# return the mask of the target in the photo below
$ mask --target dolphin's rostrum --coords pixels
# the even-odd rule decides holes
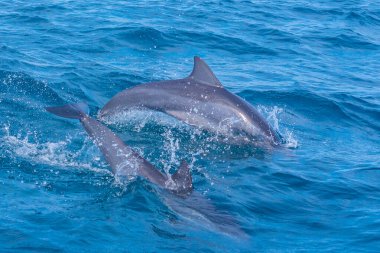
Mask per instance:
[[[255,108],[241,98],[233,94],[225,89],[206,63],[198,57],[194,57],[194,67],[192,72],[189,77],[182,79],[148,83],[139,85],[125,90],[114,96],[101,110],[99,114],[100,118],[111,117],[124,110],[144,108],[164,112],[188,124],[193,125],[211,132],[227,136],[229,140],[268,143],[275,145],[280,144],[280,138],[277,132],[273,130],[263,117],[259,113]]]

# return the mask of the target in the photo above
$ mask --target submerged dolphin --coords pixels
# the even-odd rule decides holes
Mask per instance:
[[[82,124],[86,131],[101,151],[111,167],[114,174],[121,177],[129,177],[142,176],[158,186],[164,191],[162,195],[165,201],[172,210],[186,217],[194,218],[194,214],[197,219],[200,217],[212,224],[221,231],[231,235],[244,234],[234,221],[231,216],[218,212],[212,205],[193,192],[192,178],[189,167],[185,161],[182,161],[178,170],[170,178],[165,174],[162,173],[151,164],[123,142],[119,137],[103,124],[88,115],[88,106],[84,103],[72,104],[56,107],[47,107],[46,110],[56,115],[67,118],[78,119]]]
[[[206,63],[198,57],[194,57],[194,67],[192,72],[189,77],[182,79],[148,83],[139,85],[125,90],[114,96],[100,111],[99,115],[100,119],[114,115],[124,110],[129,110],[133,108],[144,108],[164,112],[190,125],[196,126],[214,133],[229,137],[233,140],[260,141],[274,145],[280,144],[280,136],[270,126],[255,108],[241,98],[233,94],[224,88]]]

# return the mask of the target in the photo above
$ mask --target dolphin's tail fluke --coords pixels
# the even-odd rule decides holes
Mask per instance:
[[[59,116],[67,118],[80,119],[84,117],[88,114],[89,110],[89,108],[87,104],[82,102],[80,103],[72,104],[68,104],[63,106],[53,107],[46,107],[45,109],[49,112]]]

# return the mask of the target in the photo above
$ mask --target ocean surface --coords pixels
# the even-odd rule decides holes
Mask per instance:
[[[380,252],[380,1],[328,1],[131,1],[6,1],[0,1],[0,252]],[[88,101],[94,118],[107,101],[119,91],[145,82],[186,77],[191,71],[195,54],[203,58],[228,90],[242,97],[258,109],[284,138],[284,144],[279,148],[268,150],[249,146],[217,142],[206,133],[163,115],[148,111],[132,111],[106,123],[132,147],[165,173],[173,173],[183,158],[190,162],[195,192],[237,221],[244,235],[226,233],[199,219],[184,218],[168,206],[157,188],[145,180],[137,178],[122,182],[112,175],[100,152],[77,121],[60,118],[46,112],[44,107],[79,101]]]

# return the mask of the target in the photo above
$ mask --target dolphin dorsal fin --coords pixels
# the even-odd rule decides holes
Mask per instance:
[[[192,177],[191,175],[189,166],[185,160],[182,160],[182,161],[178,170],[172,175],[172,179],[175,183],[177,187],[176,192],[182,194],[187,194],[191,192],[193,188],[192,183]]]
[[[217,87],[222,87],[222,85],[210,68],[200,57],[196,56],[194,58],[194,65],[193,70],[189,77],[190,78],[205,84]]]

